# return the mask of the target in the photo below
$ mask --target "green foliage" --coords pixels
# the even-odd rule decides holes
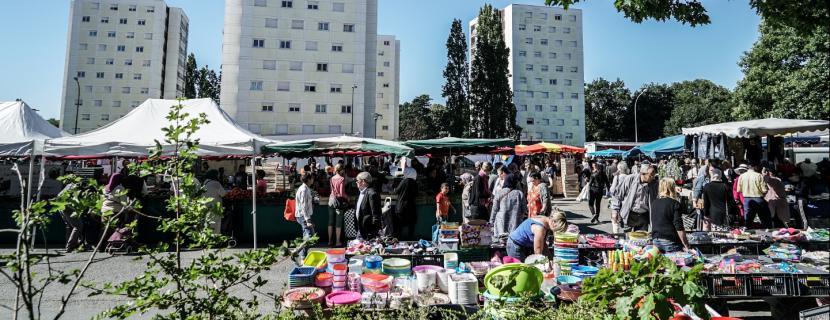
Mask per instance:
[[[729,90],[721,86],[715,84],[708,80],[697,79],[697,80],[674,83],[669,87],[674,95],[674,104],[671,112],[671,116],[665,124],[663,130],[664,136],[670,136],[680,134],[683,127],[693,127],[717,123],[732,121],[730,116],[731,106],[731,94]]]
[[[619,120],[628,112],[632,100],[630,91],[625,86],[624,82],[619,79],[613,82],[600,78],[585,85],[585,115],[586,137],[588,141],[624,141],[630,139],[624,134],[625,123]]]
[[[194,53],[190,53],[187,58],[187,61],[185,66],[184,89],[184,98],[188,99],[192,99],[197,97],[197,84],[199,81],[198,68]]]
[[[442,96],[446,99],[447,109],[447,117],[442,120],[447,123],[448,132],[451,136],[460,137],[466,137],[470,135],[469,128],[469,122],[470,108],[468,94],[469,78],[468,73],[469,67],[467,61],[467,42],[462,27],[461,20],[455,19],[452,24],[449,37],[446,44],[448,61],[443,74],[446,81],[442,88]]]
[[[772,117],[810,119],[827,119],[830,115],[830,49],[828,26],[812,28],[810,32],[800,32],[797,28],[775,25],[764,19],[760,27],[760,37],[751,50],[744,54],[739,63],[745,76],[737,85],[734,96],[736,106],[732,114],[739,119],[751,119]],[[823,2],[825,13],[827,4]]]
[[[669,319],[673,314],[673,307],[667,299],[670,298],[680,305],[691,305],[697,315],[705,315],[704,300],[706,289],[699,285],[700,275],[703,265],[698,265],[688,270],[679,269],[670,259],[661,256],[632,264],[629,272],[615,272],[608,269],[602,269],[595,277],[584,279],[581,299],[598,304],[612,306],[616,309],[615,318],[620,319]]]
[[[46,121],[48,122],[52,125],[56,127],[60,127],[60,121],[57,119],[53,118],[50,118]]]
[[[411,102],[406,102],[400,106],[400,131],[399,138],[402,140],[412,140],[429,139],[437,137],[436,123],[432,121],[430,107],[429,109],[431,98],[427,95],[420,95]]]
[[[635,137],[634,130],[634,107],[636,96],[641,92],[645,91],[640,97],[636,104],[638,139],[641,143],[655,140],[661,138],[663,130],[666,120],[670,118],[674,105],[674,95],[670,87],[664,84],[648,83],[636,92],[632,93],[631,107],[624,118],[626,136],[633,138]]]
[[[653,19],[659,21],[664,21],[673,19],[684,24],[688,23],[693,27],[700,25],[705,25],[710,23],[710,18],[702,4],[696,0],[689,1],[685,0],[615,0],[614,5],[618,12],[623,13],[626,18],[636,23],[640,23],[646,20]],[[549,6],[562,6],[567,10],[570,5],[580,2],[580,0],[545,0],[545,4]]]
[[[213,99],[217,103],[219,103],[220,92],[221,86],[221,76],[217,76],[216,72],[206,65],[198,70],[198,92],[199,98],[209,98]]]
[[[501,13],[488,4],[481,8],[474,33],[473,44],[473,54],[471,66],[470,87],[469,91],[471,108],[470,114],[471,118],[470,124],[471,136],[481,138],[518,138],[520,133],[521,129],[516,123],[516,108],[512,100],[512,91],[510,87],[508,78],[509,74],[508,64],[509,50],[504,41]]]

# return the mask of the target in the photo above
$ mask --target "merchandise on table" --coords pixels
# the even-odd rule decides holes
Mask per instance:
[[[595,248],[604,248],[611,249],[617,247],[617,240],[611,237],[603,235],[586,235],[584,237],[585,241],[590,247]]]
[[[330,307],[352,305],[359,303],[361,299],[362,295],[358,292],[346,291],[340,292],[333,292],[327,295],[325,299],[327,307]]]
[[[513,294],[521,296],[531,296],[538,295],[543,281],[543,273],[534,267],[522,264],[507,264],[495,268],[489,271],[485,277],[484,284],[489,293],[497,297],[507,296],[509,297]],[[513,280],[515,284],[511,287],[507,288],[506,292],[502,292],[502,287]]]
[[[326,253],[318,251],[309,251],[304,260],[303,265],[309,267],[313,267],[319,271],[324,271],[327,265]]]
[[[448,294],[451,303],[464,305],[477,304],[479,292],[478,289],[478,279],[470,273],[462,273],[460,274],[449,274],[448,279]]]
[[[314,277],[317,272],[316,268],[312,267],[295,267],[289,274],[289,287],[292,288],[304,287],[311,286],[314,281]]]
[[[792,228],[782,228],[772,232],[771,236],[774,241],[799,242],[806,240],[806,235],[799,230]]]
[[[288,290],[283,294],[284,304],[287,307],[295,309],[311,309],[314,305],[322,302],[326,294],[323,289],[312,287],[303,287],[301,288],[296,288]]]
[[[458,250],[459,246],[460,238],[459,240],[460,232],[458,223],[442,222],[438,229],[438,241],[437,245],[439,249],[444,251],[451,250]]]
[[[825,242],[830,241],[830,230],[821,228],[817,229],[813,229],[808,227],[808,229],[804,232],[808,240],[813,241],[823,241]]]
[[[383,260],[382,265],[382,272],[387,275],[395,277],[403,277],[411,275],[411,263],[408,259],[394,258]]]
[[[492,243],[492,226],[488,221],[482,220],[471,220],[460,227],[461,246],[464,247],[490,246]]]
[[[796,262],[801,261],[802,255],[802,251],[800,247],[794,244],[777,242],[771,245],[768,249],[764,250],[770,258],[776,261],[787,261]]]

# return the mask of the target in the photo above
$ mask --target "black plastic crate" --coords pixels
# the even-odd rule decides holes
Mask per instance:
[[[750,296],[750,284],[746,274],[707,274],[704,278],[709,296],[714,297],[746,297]]]
[[[802,311],[799,312],[799,320],[830,320],[830,306],[826,305],[824,306],[818,307]]]
[[[795,274],[793,277],[793,283],[794,293],[799,296],[814,297],[823,297],[830,296],[830,274]]]
[[[746,276],[750,285],[750,292],[752,296],[787,296],[792,294],[791,289],[791,278],[789,274],[750,274]]]
[[[416,255],[417,256],[413,256],[412,266],[427,265],[443,266],[443,255],[424,255],[420,256]]]

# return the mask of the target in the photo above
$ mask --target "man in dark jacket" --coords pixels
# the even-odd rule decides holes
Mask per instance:
[[[357,221],[356,225],[361,237],[368,240],[376,237],[381,227],[382,209],[380,195],[374,189],[370,188],[371,180],[371,175],[367,172],[362,172],[357,175],[356,182],[360,192],[356,204],[356,209],[355,216]]]
[[[394,192],[397,197],[397,202],[395,208],[395,218],[393,223],[394,235],[399,239],[403,239],[414,240],[414,231],[417,220],[416,200],[418,195],[418,186],[416,181],[417,173],[414,168],[406,168],[404,171],[404,179],[398,185]],[[405,227],[407,230],[407,237],[404,237],[402,232]]]

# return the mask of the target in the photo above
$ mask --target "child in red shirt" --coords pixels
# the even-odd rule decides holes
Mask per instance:
[[[442,183],[441,187],[441,191],[436,195],[436,219],[440,221],[447,220],[448,215],[450,210],[455,211],[454,207],[451,206],[449,195],[449,187],[448,183]]]

